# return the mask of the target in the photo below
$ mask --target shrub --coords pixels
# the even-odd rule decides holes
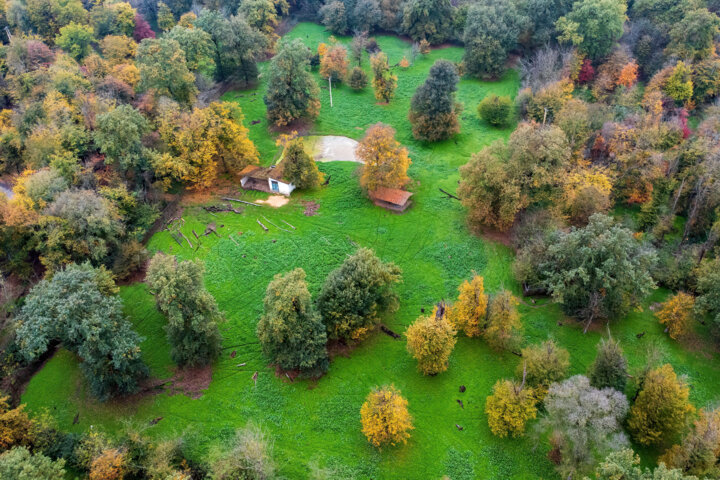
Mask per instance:
[[[89,480],[122,480],[126,470],[124,453],[117,449],[113,448],[106,450],[92,461],[89,474]]]
[[[406,330],[407,344],[407,350],[418,362],[418,370],[425,375],[433,375],[447,370],[449,357],[456,343],[455,331],[444,313],[444,306],[435,309],[434,315],[420,317]]]
[[[21,405],[15,408],[10,408],[10,398],[6,396],[0,396],[0,452],[10,449],[15,446],[30,447],[35,443],[36,437],[37,427],[35,423],[24,410],[25,405]]]
[[[232,448],[213,464],[211,470],[213,480],[234,480],[238,479],[251,480],[267,480],[275,478],[277,467],[272,455],[273,451],[272,442],[260,428],[253,424],[249,424],[236,433]]]
[[[409,430],[413,429],[412,420],[407,408],[408,402],[393,385],[372,389],[361,408],[361,414],[362,430],[371,444],[376,447],[381,447],[389,444],[393,446],[400,442],[405,443],[410,436]]]
[[[397,307],[397,297],[391,286],[401,280],[401,270],[393,263],[383,263],[370,249],[362,248],[346,259],[341,266],[330,273],[323,286],[316,302],[330,339],[354,340],[358,339],[378,322],[380,311],[394,311]]]
[[[552,340],[548,340],[540,344],[528,346],[522,350],[522,354],[523,362],[517,366],[517,371],[518,375],[522,375],[524,370],[526,371],[526,379],[529,385],[547,387],[551,384],[560,380],[566,376],[570,365],[568,351],[560,347]]]
[[[368,80],[366,72],[360,67],[355,66],[351,71],[347,80],[348,84],[352,89],[357,90],[362,90],[367,86]]]
[[[478,114],[483,120],[495,126],[503,126],[508,123],[512,112],[513,106],[512,100],[507,96],[488,95],[482,100],[478,106]]]
[[[264,314],[257,325],[257,333],[264,353],[275,364],[286,370],[298,369],[303,375],[318,376],[326,372],[328,368],[328,358],[326,348],[327,338],[325,328],[313,307],[305,279],[304,269],[298,268],[284,275],[277,274],[267,287],[264,303]]]
[[[510,436],[515,437],[521,436],[524,432],[527,421],[536,417],[537,411],[535,397],[532,390],[514,381],[508,380],[498,380],[493,387],[493,394],[486,399],[485,412],[488,416],[488,424],[493,434],[500,437]]]

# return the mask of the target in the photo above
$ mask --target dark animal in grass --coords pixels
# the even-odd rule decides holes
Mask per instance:
[[[233,350],[230,355],[231,358],[235,358],[237,353],[236,350]]]
[[[79,411],[75,416],[73,420],[73,425],[80,423],[79,422],[79,418],[80,416]]]
[[[642,332],[637,334],[636,337],[636,338],[640,339],[641,338],[645,335],[646,332],[644,331]]]
[[[425,309],[423,308],[419,309],[421,310],[421,313],[425,313]]]
[[[460,431],[464,430],[463,429],[463,427],[457,424],[455,424],[456,428]]]
[[[255,125],[261,123],[261,120],[253,120],[251,123],[251,125]]]
[[[459,399],[456,400],[461,407],[462,408],[464,409],[464,405],[462,401]]]
[[[153,419],[150,421],[150,425],[155,425],[165,417],[160,416],[162,417],[157,417]]]
[[[459,388],[460,393],[464,393],[466,391],[466,387],[463,385],[462,384]]]
[[[252,379],[254,382],[255,386],[257,385],[258,373],[259,372],[255,371],[252,377]]]

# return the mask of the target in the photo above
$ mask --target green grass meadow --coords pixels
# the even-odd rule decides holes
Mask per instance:
[[[206,264],[206,284],[228,319],[222,326],[223,354],[214,367],[210,388],[198,399],[163,393],[101,404],[89,398],[75,357],[62,349],[31,381],[22,399],[33,413],[49,409],[64,430],[80,432],[93,427],[114,434],[129,424],[141,427],[154,438],[183,434],[193,459],[200,462],[210,451],[227,446],[235,430],[253,420],[272,434],[281,475],[293,479],[308,478],[311,464],[333,470],[332,478],[385,479],[438,479],[447,474],[452,480],[556,478],[544,446],[531,437],[502,440],[491,435],[484,412],[485,399],[498,379],[514,375],[519,357],[490,350],[480,339],[459,338],[447,371],[432,378],[420,375],[403,342],[376,332],[348,355],[335,357],[327,374],[318,381],[294,381],[278,378],[261,354],[255,333],[265,288],[274,275],[302,266],[315,296],[327,274],[359,246],[372,247],[383,260],[396,262],[403,270],[403,283],[397,287],[402,307],[383,322],[399,334],[422,312],[441,299],[455,299],[458,284],[476,272],[484,276],[489,293],[505,287],[520,295],[510,267],[514,256],[509,248],[474,236],[467,229],[461,203],[441,196],[438,187],[454,193],[459,178],[458,167],[467,162],[471,154],[495,140],[507,138],[514,126],[497,130],[477,118],[476,104],[489,93],[514,96],[520,84],[515,70],[496,82],[462,79],[457,99],[464,104],[461,133],[453,140],[429,145],[413,140],[407,114],[411,97],[436,59],[461,60],[462,48],[450,47],[434,50],[406,69],[394,68],[399,80],[395,99],[388,105],[377,105],[370,86],[358,94],[344,85],[333,87],[334,107],[330,108],[327,87],[321,79],[322,110],[310,133],[317,135],[342,135],[359,139],[367,127],[379,121],[392,125],[410,152],[414,207],[398,216],[371,205],[359,188],[354,162],[320,163],[320,169],[331,178],[329,186],[310,192],[294,192],[289,204],[280,208],[246,206],[242,215],[223,213],[213,216],[196,206],[186,206],[182,231],[195,242],[191,230],[201,233],[209,222],[217,222],[221,238],[207,235],[196,250],[178,245],[168,232],[159,232],[149,242],[148,249],[175,254],[182,259],[201,258]],[[657,291],[646,301],[645,308],[611,324],[612,335],[620,340],[633,369],[643,366],[649,345],[656,345],[678,373],[687,374],[695,404],[700,408],[720,401],[720,374],[716,352],[686,348],[668,339],[646,306],[663,299],[667,292]],[[407,444],[378,451],[369,445],[360,430],[360,407],[372,386],[393,383],[407,398],[415,427]],[[571,352],[572,373],[584,373],[595,356],[595,345],[605,331],[582,333],[582,328],[544,299],[534,305],[520,304],[526,343],[536,343],[551,336]],[[173,373],[162,318],[144,284],[135,284],[120,291],[128,316],[145,339],[141,349],[154,377],[167,378]],[[223,99],[238,102],[264,164],[271,164],[278,152],[265,118],[263,78],[254,90],[228,93]],[[320,25],[301,23],[282,39],[300,38],[313,50],[330,36]],[[411,54],[411,44],[396,37],[376,37],[392,66]],[[304,216],[306,200],[320,204],[317,216]],[[268,196],[257,191],[237,194],[249,201]],[[645,462],[652,462],[657,452],[643,451]],[[271,229],[266,233],[257,225],[257,218]],[[370,72],[367,56],[362,66]],[[256,387],[251,377],[259,371]],[[151,427],[151,419],[164,417]],[[349,45],[350,37],[337,40]]]

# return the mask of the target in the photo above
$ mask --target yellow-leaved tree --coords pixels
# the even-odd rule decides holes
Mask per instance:
[[[406,331],[407,343],[407,350],[418,362],[418,370],[425,375],[434,375],[448,369],[448,360],[456,342],[456,333],[445,314],[445,307],[442,302],[436,308],[432,316],[420,316]]]
[[[89,480],[121,480],[124,476],[127,469],[125,463],[125,454],[119,450],[114,448],[108,448],[92,461],[89,474]]]
[[[258,162],[258,153],[253,143],[248,137],[248,129],[242,125],[243,116],[238,106],[228,102],[215,102],[204,108],[196,108],[191,112],[184,112],[178,109],[168,109],[160,118],[158,131],[167,148],[156,163],[155,168],[157,174],[164,178],[165,186],[169,185],[170,179],[182,180],[188,183],[191,188],[206,188],[212,186],[221,170],[234,175],[246,166]]]
[[[520,316],[516,308],[519,303],[517,299],[507,290],[503,290],[492,298],[489,306],[487,327],[482,335],[491,347],[498,350],[504,349],[511,350],[519,345],[520,341],[520,331],[522,327],[520,320]]]
[[[525,426],[527,421],[535,418],[537,413],[536,400],[532,389],[525,387],[524,382],[520,384],[511,380],[498,380],[493,387],[493,394],[487,397],[485,411],[488,416],[488,424],[494,435],[501,437],[511,436],[517,437],[525,433]]]
[[[405,443],[410,436],[409,430],[413,429],[412,420],[408,410],[408,402],[394,386],[390,385],[379,388],[375,388],[371,391],[361,409],[362,431],[373,446],[378,447],[400,443]]]
[[[480,335],[484,331],[488,302],[488,298],[484,291],[484,282],[483,277],[475,274],[470,282],[466,280],[459,287],[459,292],[458,300],[449,309],[448,317],[455,330],[464,332],[469,338]]]
[[[380,187],[395,188],[400,188],[406,184],[409,179],[407,175],[407,169],[411,163],[407,148],[403,147],[395,138],[395,130],[391,127],[380,122],[368,128],[364,137],[357,146],[356,153],[364,163],[360,180],[360,184],[369,191],[373,191]]]
[[[678,378],[670,363],[649,371],[642,382],[642,387],[635,402],[630,410],[628,421],[628,428],[635,441],[643,445],[660,445],[667,442],[677,435],[686,425],[688,416],[694,412],[695,408],[689,401],[689,389],[685,382]]]
[[[683,292],[679,292],[664,302],[661,308],[656,314],[661,324],[665,325],[671,338],[676,339],[683,337],[689,332],[693,318],[693,314],[695,303],[695,298],[691,295]]]

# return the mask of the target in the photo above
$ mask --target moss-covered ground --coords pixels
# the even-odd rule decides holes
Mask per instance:
[[[448,371],[432,378],[420,375],[403,342],[377,332],[347,356],[336,356],[327,375],[316,382],[279,379],[262,356],[254,333],[265,288],[273,275],[299,267],[305,268],[311,291],[316,294],[326,275],[359,246],[372,247],[382,259],[395,262],[402,268],[404,281],[398,288],[402,307],[383,322],[398,333],[438,300],[455,298],[457,285],[475,271],[484,276],[486,289],[491,292],[504,288],[520,293],[511,271],[513,253],[505,246],[473,236],[465,226],[463,209],[458,201],[442,197],[438,187],[454,193],[459,178],[458,167],[483,146],[508,136],[513,127],[497,130],[478,120],[475,106],[488,93],[514,96],[520,82],[514,70],[495,83],[462,79],[457,99],[464,104],[461,133],[453,140],[428,145],[413,140],[407,114],[410,98],[436,59],[460,60],[463,49],[454,47],[434,50],[406,69],[394,68],[399,78],[396,98],[388,105],[377,105],[370,87],[359,94],[342,85],[333,89],[334,107],[330,108],[327,89],[322,90],[322,112],[310,132],[360,138],[367,127],[380,120],[396,128],[398,140],[410,149],[414,206],[402,216],[375,207],[361,194],[356,175],[357,164],[342,162],[320,164],[320,168],[330,179],[329,186],[312,192],[295,192],[289,205],[276,209],[246,206],[243,214],[225,213],[215,217],[194,205],[185,208],[183,232],[193,240],[192,229],[200,233],[210,221],[218,223],[221,237],[206,236],[197,250],[178,245],[166,231],[154,235],[148,248],[175,254],[184,259],[201,258],[206,264],[206,284],[226,314],[222,356],[213,367],[212,383],[199,399],[165,393],[103,404],[89,398],[77,365],[77,359],[62,349],[31,381],[22,399],[33,413],[48,408],[63,429],[80,432],[93,426],[115,434],[129,424],[142,427],[152,436],[184,435],[191,457],[200,462],[210,450],[227,445],[235,430],[251,420],[263,426],[275,439],[275,456],[286,478],[308,478],[311,464],[335,470],[332,478],[390,478],[515,479],[556,478],[544,447],[529,436],[518,439],[498,439],[491,434],[483,411],[486,398],[497,379],[512,376],[520,359],[510,353],[493,352],[479,339],[459,338]],[[648,346],[655,345],[678,372],[687,375],[697,407],[720,401],[720,373],[716,354],[702,347],[688,348],[668,339],[647,307],[667,294],[659,290],[645,301],[645,308],[611,324],[612,335],[621,341],[633,369],[643,366]],[[372,386],[394,383],[408,399],[416,428],[407,444],[378,451],[369,445],[360,431],[359,409]],[[584,334],[574,321],[563,318],[558,306],[542,301],[520,304],[526,344],[552,337],[571,352],[572,373],[584,373],[595,355],[595,346],[605,330]],[[167,378],[173,374],[162,319],[143,283],[121,289],[127,314],[143,337],[142,351],[154,377]],[[239,103],[264,164],[270,164],[279,152],[268,129],[262,97],[265,88],[263,79],[254,90],[227,93],[225,99]],[[393,65],[410,56],[412,45],[396,37],[376,38]],[[320,26],[301,23],[284,38],[301,38],[312,50],[329,36]],[[320,205],[316,216],[304,216],[304,203],[310,200]],[[247,200],[262,198],[264,193],[237,193]],[[655,452],[643,451],[646,462],[652,462]],[[268,233],[263,232],[256,219],[271,227]],[[148,426],[156,417],[164,417],[157,425]],[[257,386],[250,377],[258,371]],[[362,64],[369,73],[367,56]]]

